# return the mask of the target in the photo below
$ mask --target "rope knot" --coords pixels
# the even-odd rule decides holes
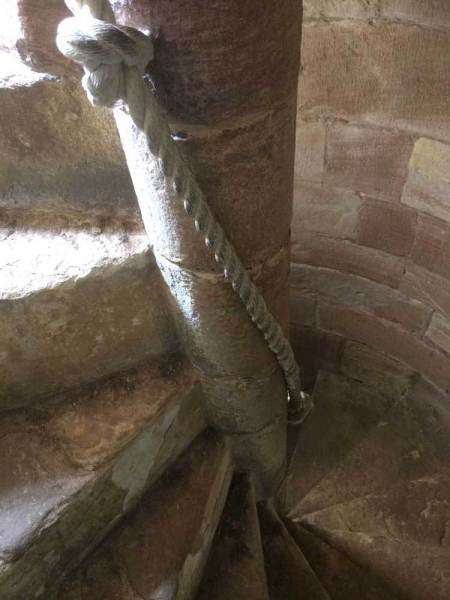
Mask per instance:
[[[143,75],[148,64],[153,59],[153,45],[150,37],[135,29],[128,27],[120,26],[104,21],[85,16],[79,18],[67,18],[60,23],[57,34],[56,43],[59,50],[67,57],[83,65],[85,73],[83,80],[83,85],[91,102],[95,105],[112,107],[120,100],[125,100],[126,90],[124,68],[136,68],[139,75]]]

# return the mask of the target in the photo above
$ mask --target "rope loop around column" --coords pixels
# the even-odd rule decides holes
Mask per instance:
[[[172,138],[168,123],[153,94],[143,78],[147,65],[153,58],[153,45],[150,37],[135,29],[114,24],[112,10],[107,0],[65,0],[74,17],[66,19],[58,26],[57,46],[64,55],[81,64],[86,72],[82,82],[92,104],[112,107],[122,102],[126,105],[136,126],[146,133],[149,149],[159,162],[169,184],[175,191],[186,213],[190,216],[197,231],[204,237],[205,245],[212,253],[227,279],[245,307],[251,319],[262,333],[270,349],[276,357],[284,375],[289,395],[289,421],[297,425],[302,422],[312,409],[312,399],[302,388],[299,371],[292,349],[279,324],[269,311],[262,295],[250,279],[232,245],[213,215],[202,192],[189,169],[182,159],[175,143]]]

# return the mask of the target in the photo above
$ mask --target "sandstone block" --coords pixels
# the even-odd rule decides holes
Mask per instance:
[[[429,0],[425,2],[422,0],[381,0],[380,10],[383,17],[390,19],[397,19],[402,21],[415,23],[423,26],[434,27],[440,29],[447,29],[450,25],[450,6],[447,0]]]
[[[412,144],[408,135],[349,124],[337,124],[329,129],[327,140],[327,157],[324,180],[327,185],[355,190],[360,193],[380,200],[399,201],[407,175],[407,167],[411,152]]]
[[[403,191],[402,202],[418,210],[444,220],[450,223],[450,145],[423,138],[416,141],[409,165],[408,179]]]
[[[442,350],[448,354],[450,354],[450,320],[445,318],[438,313],[434,313],[434,314],[426,333],[426,339],[430,341]]]
[[[369,200],[364,203],[359,214],[358,231],[356,240],[359,244],[379,249],[398,256],[407,256],[413,244],[417,218],[415,212],[394,204]]]
[[[432,307],[446,315],[450,315],[450,284],[449,280],[413,264],[408,264],[405,274],[400,283],[400,290],[406,295],[419,300],[425,304]]]
[[[320,122],[312,122],[298,121],[296,132],[296,150],[294,174],[296,179],[315,182],[322,182],[323,176],[325,156],[326,128],[325,124]]]
[[[355,244],[347,240],[339,240],[328,236],[304,232],[292,246],[292,262],[319,266],[350,273],[396,288],[402,276],[404,269],[404,260],[384,252]]]
[[[370,387],[374,388],[386,397],[396,400],[406,394],[411,387],[413,381],[414,371],[409,367],[390,356],[363,344],[347,341],[343,350],[341,362],[341,369],[344,374],[353,379],[357,380]]]
[[[304,0],[304,19],[367,19],[372,18],[376,15],[377,1],[373,0]]]
[[[305,290],[299,290],[291,288],[289,298],[289,304],[290,322],[293,327],[302,326],[315,326],[315,317],[316,301],[315,294]]]
[[[450,394],[450,362],[447,356],[413,334],[394,324],[383,319],[362,314],[346,307],[337,307],[330,304],[318,303],[318,324],[320,328],[370,346],[403,362],[414,370],[422,374],[446,394]]]
[[[319,302],[324,299],[338,306],[344,306],[400,324],[407,330],[422,333],[428,323],[431,309],[416,300],[412,300],[398,291],[360,277],[338,271],[302,265],[293,265],[291,272],[291,285],[299,293],[315,294]]]
[[[427,216],[420,216],[418,223],[417,234],[411,254],[411,259],[415,264],[450,280],[450,224]]]
[[[336,238],[355,239],[356,235],[360,208],[363,202],[357,194],[348,190],[325,187],[321,185],[297,180],[294,185],[294,210],[291,233],[291,238],[294,244],[303,232],[313,232],[325,234]]]
[[[450,49],[450,41],[447,33],[413,26],[381,22],[371,23],[341,21],[330,23],[305,23],[303,31],[303,52],[302,56],[303,72],[299,82],[299,91],[301,102],[300,112],[305,119],[325,115],[333,115],[348,120],[354,120],[417,132],[421,135],[450,140],[448,124],[448,64],[446,59]]]

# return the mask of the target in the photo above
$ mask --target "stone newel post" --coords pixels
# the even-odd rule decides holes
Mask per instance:
[[[117,22],[156,33],[155,56],[150,72],[182,150],[210,204],[255,282],[263,292],[269,307],[287,331],[287,295],[296,102],[301,12],[297,0],[223,0],[219,2],[199,2],[195,0],[114,0],[113,5]],[[240,466],[257,473],[265,494],[270,494],[278,484],[284,472],[286,426],[286,392],[281,372],[264,340],[223,278],[188,217],[170,199],[171,191],[160,187],[154,165],[148,164],[148,156],[128,120],[116,112],[116,118],[132,176],[140,198],[147,197],[140,205],[156,258],[172,295],[189,356],[200,371],[206,394],[206,408],[212,425],[227,434]]]

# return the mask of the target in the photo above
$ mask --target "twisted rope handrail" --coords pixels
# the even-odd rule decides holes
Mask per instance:
[[[283,372],[289,393],[289,419],[291,423],[301,423],[312,408],[311,398],[302,390],[299,369],[294,357],[293,351],[280,326],[268,309],[263,297],[250,278],[223,229],[213,215],[200,188],[188,167],[183,160],[173,139],[166,119],[152,91],[143,79],[146,67],[153,57],[153,45],[150,37],[135,29],[116,25],[111,7],[107,0],[65,0],[74,17],[66,19],[58,26],[57,46],[64,55],[83,65],[84,69],[83,85],[91,102],[95,105],[114,107],[120,101],[124,102],[135,125],[145,133],[150,151],[160,163],[165,178],[170,181],[186,212],[193,220],[196,230],[203,235],[206,247],[213,252],[216,263],[222,268],[224,275],[244,305],[251,319],[262,333],[270,349],[274,353]]]

